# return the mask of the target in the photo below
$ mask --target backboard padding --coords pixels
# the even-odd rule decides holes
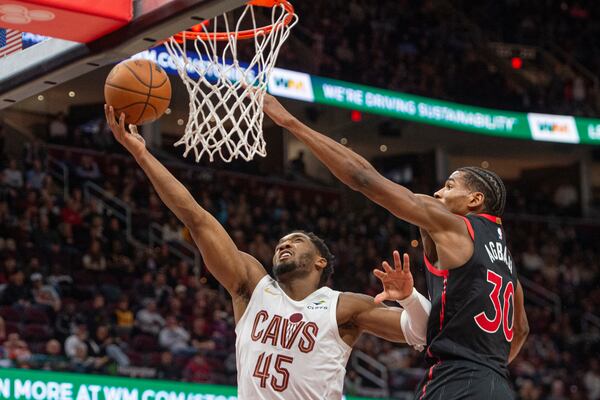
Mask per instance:
[[[110,34],[91,43],[83,44],[56,39],[44,41],[22,51],[0,59],[0,109],[8,107],[15,103],[105,65],[117,62],[152,46],[156,43],[192,26],[203,20],[244,5],[247,0],[134,0],[134,18],[130,24]]]

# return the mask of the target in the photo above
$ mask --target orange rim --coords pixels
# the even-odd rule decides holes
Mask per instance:
[[[287,13],[286,17],[282,22],[254,29],[244,30],[237,32],[218,32],[208,33],[203,31],[202,27],[210,22],[210,19],[202,22],[187,30],[172,36],[177,42],[182,43],[184,38],[188,40],[196,38],[206,41],[212,40],[221,41],[228,41],[231,35],[235,35],[238,40],[252,39],[260,32],[266,35],[278,28],[289,25],[293,18],[295,13],[294,8],[287,0],[252,0],[247,3],[248,5],[272,8],[276,6],[283,5]]]

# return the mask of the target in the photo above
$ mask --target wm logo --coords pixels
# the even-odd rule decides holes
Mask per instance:
[[[289,89],[299,90],[303,90],[304,88],[304,83],[300,81],[296,81],[291,79],[276,77],[274,79],[274,84],[278,87],[283,87]]]
[[[564,133],[568,132],[568,128],[566,125],[562,125],[554,123],[543,123],[543,122],[538,124],[538,127],[540,131],[551,132],[559,132]]]

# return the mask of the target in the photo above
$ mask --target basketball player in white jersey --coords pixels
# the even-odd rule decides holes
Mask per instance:
[[[395,342],[405,342],[417,348],[425,344],[427,321],[431,304],[414,289],[407,254],[402,265],[398,252],[394,253],[395,270],[384,262],[385,272],[377,273],[384,285],[384,292],[377,296],[377,303],[369,296],[353,293],[341,293],[324,286],[333,270],[333,257],[324,242],[313,234],[299,231],[288,234],[279,241],[273,259],[273,279],[268,275],[264,267],[249,254],[239,251],[231,238],[217,220],[199,205],[188,191],[147,149],[135,126],[129,125],[130,133],[125,128],[123,115],[116,121],[113,108],[105,106],[106,118],[116,139],[129,151],[146,174],[163,201],[188,228],[209,270],[228,291],[232,298],[237,337],[236,348],[239,398],[243,400],[258,399],[304,400],[341,399],[346,365],[353,345],[364,331]],[[391,297],[398,299],[403,308],[383,306],[380,302]]]

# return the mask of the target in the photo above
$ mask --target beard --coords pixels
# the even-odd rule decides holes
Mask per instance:
[[[291,276],[296,277],[302,276],[308,274],[308,266],[310,262],[311,258],[310,254],[303,254],[299,256],[299,260],[288,260],[277,263],[273,265],[273,274],[276,280],[281,280],[279,279],[285,276],[289,280]]]
[[[280,276],[286,275],[296,270],[298,266],[296,262],[294,261],[286,261],[275,264],[273,267],[273,273],[274,277],[278,280],[282,277]]]
[[[305,254],[300,254],[292,260],[285,260],[273,265],[273,275],[277,281],[278,280],[285,276],[286,279],[290,279],[292,277],[301,277],[308,274],[310,270],[310,266],[313,262],[313,255],[309,253],[303,253]]]

